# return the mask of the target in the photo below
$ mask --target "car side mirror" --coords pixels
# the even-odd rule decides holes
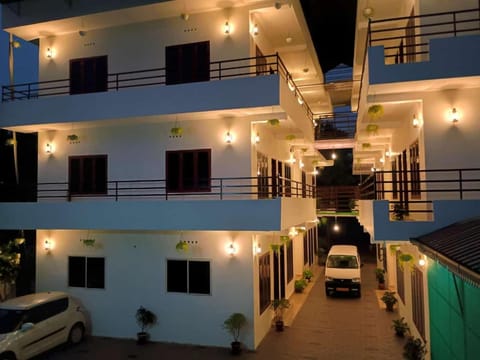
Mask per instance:
[[[22,325],[20,329],[22,332],[27,331],[33,328],[34,326],[34,324],[30,322],[27,322]]]

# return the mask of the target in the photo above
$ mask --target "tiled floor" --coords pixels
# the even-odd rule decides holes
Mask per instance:
[[[288,359],[301,359],[310,360],[319,359],[354,360],[386,359],[391,360],[402,359],[402,349],[404,340],[395,336],[391,326],[391,320],[398,318],[398,313],[387,313],[382,302],[377,299],[381,295],[376,288],[374,272],[375,265],[366,263],[362,269],[362,298],[326,297],[323,284],[323,268],[317,266],[314,270],[315,276],[303,294],[294,294],[291,300],[293,305],[285,315],[286,329],[282,332],[277,332],[273,329],[266,337],[255,352],[245,352],[236,358],[253,360]],[[183,360],[207,359],[212,360],[233,358],[226,348],[215,348],[158,343],[152,343],[145,346],[137,346],[133,340],[122,340],[98,338],[90,338],[85,343],[73,348],[61,348],[42,356],[37,359],[48,360],[66,359],[71,360],[90,359],[106,359],[110,360],[125,359],[166,359]]]

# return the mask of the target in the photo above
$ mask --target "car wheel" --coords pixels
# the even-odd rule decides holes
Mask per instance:
[[[85,330],[84,325],[81,323],[76,323],[71,329],[69,335],[68,342],[71,344],[76,344],[80,343],[83,339]]]
[[[6,353],[4,353],[0,354],[0,360],[16,360],[16,358],[15,354],[14,354],[10,352]]]

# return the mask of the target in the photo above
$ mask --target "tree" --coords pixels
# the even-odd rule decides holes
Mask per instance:
[[[20,257],[21,259],[20,247],[23,243],[24,239],[9,240],[6,244],[0,244],[0,301],[4,301],[8,297],[11,286],[15,283],[20,267]]]

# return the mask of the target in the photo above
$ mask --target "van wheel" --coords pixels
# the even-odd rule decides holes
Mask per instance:
[[[69,335],[68,342],[73,345],[80,343],[83,339],[85,330],[84,325],[81,323],[76,323],[71,329]]]
[[[15,354],[10,352],[8,352],[0,354],[0,360],[16,360],[16,358]]]

